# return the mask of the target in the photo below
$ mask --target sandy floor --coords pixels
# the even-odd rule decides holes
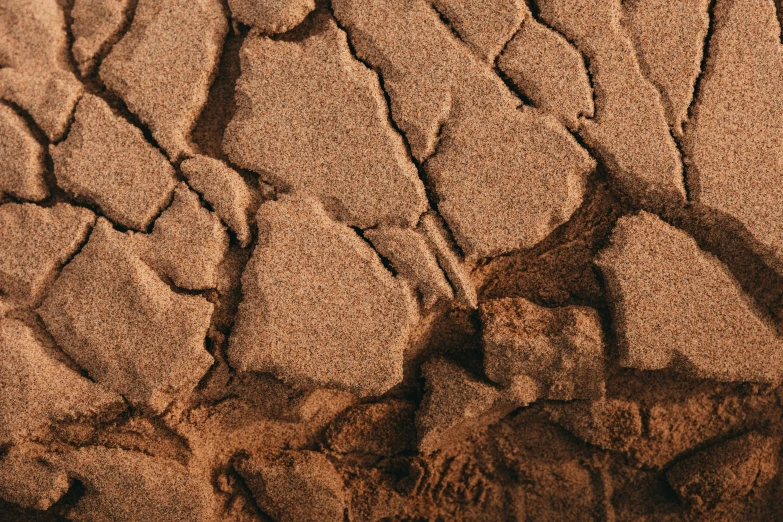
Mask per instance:
[[[471,521],[782,521],[783,474],[779,473],[783,420],[783,5],[768,0],[0,0],[0,521],[220,522]]]

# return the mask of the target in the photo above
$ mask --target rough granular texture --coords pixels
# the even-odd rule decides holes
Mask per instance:
[[[417,318],[416,304],[406,283],[392,276],[369,246],[347,226],[331,221],[318,202],[298,197],[287,197],[261,206],[256,218],[261,238],[242,277],[244,299],[240,305],[229,353],[230,361],[239,369],[271,372],[288,382],[338,386],[365,395],[383,393],[401,381],[404,350],[411,330]]]
[[[100,218],[83,250],[65,267],[41,305],[39,312],[49,331],[65,352],[84,368],[95,381],[123,395],[134,405],[148,407],[160,414],[179,393],[190,391],[212,364],[212,358],[204,349],[204,340],[213,306],[202,297],[177,294],[159,279],[152,270],[138,258],[129,239],[112,228],[108,221]]]
[[[773,522],[783,520],[783,337],[783,185],[781,181],[783,0],[0,0],[0,522],[438,522],[442,521]]]
[[[95,220],[95,215],[87,209],[59,203],[50,208],[43,208],[33,204],[22,204],[8,203],[0,207],[0,289],[8,296],[29,305],[34,305],[38,303],[47,287],[56,277],[58,269],[72,257],[85,241]]]
[[[96,96],[87,94],[80,101],[76,110],[74,122],[66,140],[50,149],[58,185],[64,190],[99,207],[103,214],[120,225],[138,230],[145,230],[156,216],[167,204],[175,184],[174,169],[157,149],[145,140],[141,131],[113,112],[106,102]]]
[[[692,238],[650,214],[643,212],[637,215],[621,218],[613,231],[610,244],[596,260],[604,275],[619,343],[623,351],[621,362],[625,366],[649,370],[672,366],[700,377],[733,381],[778,382],[783,374],[783,344],[772,326],[756,313],[755,308],[725,265],[710,254],[701,250]]]
[[[23,118],[9,106],[0,103],[0,195],[32,201],[39,201],[45,199],[49,192],[43,178],[44,169],[43,148],[39,142],[35,139]]]

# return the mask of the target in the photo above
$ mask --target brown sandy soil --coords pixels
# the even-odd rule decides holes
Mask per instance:
[[[0,0],[0,521],[78,522],[667,521],[781,521],[783,409],[783,3],[774,0]]]

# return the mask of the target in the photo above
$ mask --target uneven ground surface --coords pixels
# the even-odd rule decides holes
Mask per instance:
[[[783,473],[779,472],[783,434],[783,7],[771,0],[34,0],[0,0],[0,521],[338,522],[387,520],[588,521],[782,521]]]

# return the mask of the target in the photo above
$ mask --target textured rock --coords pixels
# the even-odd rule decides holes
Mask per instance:
[[[596,399],[602,397],[604,392],[604,369],[603,338],[599,316],[592,308],[572,306],[550,309],[538,306],[522,298],[503,298],[486,301],[480,306],[484,352],[484,369],[489,378],[506,386],[511,385],[515,379],[522,375],[532,378],[538,385],[538,396],[555,400]]]
[[[130,0],[75,0],[71,13],[73,20],[71,28],[74,40],[72,47],[72,53],[78,65],[80,73],[84,76],[91,74],[101,53],[105,52],[109,46],[116,41],[129,15]]]
[[[683,184],[681,158],[669,130],[660,96],[656,88],[642,75],[633,45],[620,26],[622,9],[620,0],[539,0],[540,18],[549,26],[560,32],[581,51],[588,61],[595,91],[595,118],[584,121],[579,133],[609,168],[611,181],[639,204],[652,207],[658,207],[668,202],[680,202],[686,197]]]
[[[415,434],[414,417],[415,407],[412,403],[395,399],[390,399],[383,402],[368,404],[361,404],[349,410],[331,425],[326,434],[326,441],[331,450],[342,454],[365,453],[390,457],[415,448]]]
[[[342,480],[334,467],[323,454],[310,451],[287,451],[270,458],[262,458],[254,456],[237,462],[235,466],[246,482],[260,508],[279,522],[343,522],[346,504]]]
[[[721,1],[716,2],[714,12],[714,29],[709,45],[706,70],[701,82],[692,118],[687,126],[683,144],[688,163],[688,185],[695,200],[739,220],[755,238],[774,253],[780,261],[783,257],[783,186],[779,181],[780,167],[783,157],[779,144],[783,138],[783,85],[780,80],[783,69],[783,47],[780,42],[780,28],[773,3],[761,0]]]
[[[344,34],[331,19],[321,18],[322,31],[301,42],[274,41],[260,36],[250,36],[241,47],[242,75],[237,84],[237,112],[225,132],[224,148],[234,163],[259,173],[267,181],[318,197],[327,208],[349,224],[364,228],[383,223],[414,225],[427,205],[424,188],[400,138],[388,122],[386,104],[376,76],[351,55]]]
[[[501,395],[494,387],[477,380],[460,367],[453,363],[444,359],[436,358],[422,365],[422,372],[426,385],[426,392],[420,408],[416,414],[416,425],[420,452],[430,453],[455,443],[468,436],[481,427],[493,423],[514,408],[501,399]]]
[[[433,211],[423,214],[416,230],[425,237],[430,248],[435,253],[439,265],[445,273],[454,290],[455,297],[464,305],[472,308],[476,308],[478,300],[475,287],[471,279],[469,271],[447,238],[447,234],[440,219]]]
[[[642,434],[642,419],[639,406],[635,403],[619,399],[606,399],[597,401],[574,401],[561,404],[554,410],[553,419],[574,435],[588,443],[604,449],[615,451],[626,451]]]
[[[205,156],[196,156],[181,163],[180,168],[188,180],[189,185],[200,194],[210,204],[221,219],[230,229],[234,231],[241,246],[246,247],[252,239],[250,230],[248,213],[253,203],[253,197],[247,185],[240,175],[221,161]]]
[[[240,305],[231,340],[229,355],[232,365],[241,370],[268,371],[293,384],[315,383],[352,390],[362,395],[383,393],[402,380],[403,353],[409,332],[417,319],[414,299],[404,283],[392,277],[375,253],[347,226],[332,221],[316,202],[298,197],[284,197],[261,205],[257,218],[261,238],[242,277],[243,301]]]
[[[39,301],[48,285],[54,280],[59,269],[77,250],[86,239],[95,220],[94,214],[90,210],[61,203],[47,209],[33,204],[8,203],[0,207],[0,290],[23,303],[35,305]]]
[[[68,513],[68,518],[77,522],[107,521],[118,522],[213,522],[216,518],[216,502],[209,482],[188,474],[185,468],[176,462],[136,452],[98,447],[85,447],[64,455],[57,460],[66,470],[69,476],[85,484],[86,492]]]
[[[123,395],[134,405],[150,407],[156,413],[162,412],[174,398],[192,390],[214,361],[204,348],[204,341],[214,306],[201,297],[176,294],[155,275],[135,254],[127,237],[114,230],[106,220],[99,219],[85,247],[63,270],[39,310],[49,332],[69,356],[87,371],[95,381]]]
[[[175,190],[173,202],[156,220],[151,234],[134,234],[133,239],[140,256],[153,270],[171,279],[176,286],[190,290],[202,290],[216,287],[218,266],[222,262],[228,247],[228,236],[218,217],[202,206],[197,195],[189,189],[184,183],[180,183]]]
[[[227,0],[233,18],[258,30],[264,34],[271,34],[289,31],[301,23],[310,12],[316,7],[314,0]]]
[[[660,369],[671,366],[699,377],[730,381],[778,381],[783,371],[783,344],[770,326],[759,316],[749,298],[726,267],[711,255],[699,249],[695,241],[685,233],[672,227],[653,215],[642,212],[637,215],[620,218],[611,236],[611,244],[601,252],[596,261],[605,277],[614,326],[622,352],[621,363],[625,366],[648,370]]]
[[[100,68],[100,76],[108,88],[120,95],[130,110],[149,126],[155,139],[173,160],[190,151],[189,135],[207,99],[208,91],[216,69],[228,28],[221,2],[217,0],[139,0],[130,29],[104,60]]]
[[[20,450],[19,447],[12,447],[0,460],[0,498],[27,508],[45,510],[60,499],[67,491],[69,486],[69,481],[64,471]]]
[[[674,465],[666,474],[666,478],[681,500],[698,506],[711,507],[718,503],[744,497],[755,487],[761,487],[775,476],[777,469],[777,448],[774,440],[753,432],[741,436],[713,446]]]
[[[438,208],[465,254],[475,258],[496,255],[516,249],[532,247],[568,218],[582,202],[585,177],[594,168],[594,162],[563,127],[535,111],[520,107],[520,102],[486,64],[478,60],[456,40],[434,10],[423,1],[398,2],[390,0],[338,0],[333,3],[335,14],[348,31],[359,57],[379,71],[391,101],[392,116],[410,143],[413,155],[423,163],[438,199]]]
[[[55,175],[59,186],[76,197],[85,199],[97,205],[106,217],[125,227],[143,231],[169,201],[171,192],[176,182],[173,168],[159,151],[145,140],[141,131],[114,113],[104,101],[95,96],[87,94],[78,102],[74,122],[66,140],[58,145],[51,147]]]
[[[39,201],[45,199],[49,194],[43,177],[44,169],[44,153],[43,148],[32,134],[26,122],[12,108],[0,103],[0,195],[7,194],[20,199]]]
[[[4,356],[0,360],[0,418],[4,419],[0,427],[0,445],[17,442],[34,435],[53,422],[118,413],[124,407],[121,398],[86,379],[58,359],[37,341],[32,330],[21,322],[9,319],[0,319],[0,348]]]
[[[22,108],[35,122],[47,136],[50,141],[57,141],[62,138],[72,117],[76,104],[83,92],[83,87],[71,73],[56,71],[50,74],[42,74],[38,71],[32,71],[9,68],[0,69],[0,97]]]
[[[576,129],[579,125],[579,117],[593,118],[594,114],[593,92],[583,57],[563,36],[541,24],[530,15],[524,19],[520,28],[504,49],[497,61],[497,66],[535,106],[555,115],[561,123],[571,129]]]
[[[486,61],[492,62],[517,29],[528,11],[524,0],[434,0],[433,5],[439,13],[445,17],[453,28],[477,56]]]
[[[633,0],[623,2],[623,26],[634,45],[643,74],[660,92],[668,123],[674,134],[681,137],[683,132],[682,124],[688,119],[688,109],[692,101],[694,86],[700,71],[705,38],[709,27],[708,0],[685,2],[674,0]]]
[[[423,235],[412,229],[389,226],[381,226],[365,231],[364,235],[373,245],[380,255],[390,260],[394,269],[414,287],[421,294],[425,307],[429,308],[439,299],[448,299],[453,298],[453,291],[439,265],[435,254],[430,248],[426,239]]]

